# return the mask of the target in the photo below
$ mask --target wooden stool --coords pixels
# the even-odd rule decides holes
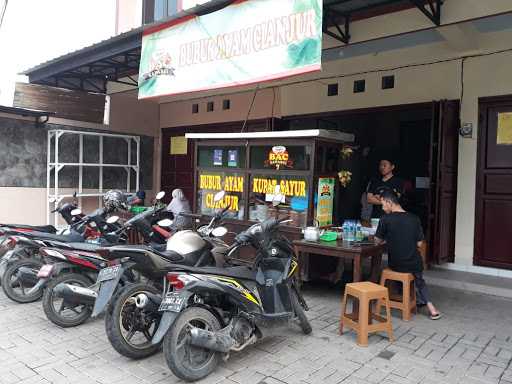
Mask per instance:
[[[402,273],[393,271],[387,268],[382,271],[380,285],[385,287],[387,281],[396,281],[402,283],[402,294],[395,294],[389,290],[390,301],[389,302],[391,308],[399,309],[402,313],[402,319],[405,321],[410,321],[412,312],[416,313],[416,296],[414,282],[414,276],[409,273]],[[379,311],[382,305],[379,302]]]
[[[357,344],[361,346],[368,346],[368,333],[383,331],[387,332],[390,341],[394,341],[391,319],[388,292],[386,288],[371,282],[358,282],[352,283],[346,285],[343,299],[340,323],[340,334],[342,334],[344,326],[351,328],[357,332]],[[386,318],[382,317],[379,312],[372,311],[372,300],[378,303],[383,301],[386,308]],[[346,313],[347,300],[349,296],[353,298],[353,306],[352,313]],[[373,324],[373,320],[378,321]]]

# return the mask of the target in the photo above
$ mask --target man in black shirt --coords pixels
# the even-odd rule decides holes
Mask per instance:
[[[382,177],[371,179],[367,196],[368,203],[373,204],[372,218],[380,218],[383,214],[382,204],[379,196],[382,189],[391,189],[400,197],[403,193],[403,180],[393,175],[395,167],[393,160],[382,159],[379,164],[379,171]]]
[[[386,214],[381,217],[375,236],[378,242],[386,242],[388,250],[388,266],[394,271],[406,273],[411,273],[414,275],[417,294],[418,305],[426,305],[430,313],[430,318],[436,320],[440,318],[441,314],[434,306],[430,300],[425,281],[422,274],[423,268],[422,260],[418,250],[424,238],[423,232],[419,218],[415,215],[404,211],[399,202],[398,197],[394,191],[386,189],[381,191],[380,196],[383,210]]]

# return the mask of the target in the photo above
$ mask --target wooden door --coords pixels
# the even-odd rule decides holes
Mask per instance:
[[[475,229],[475,245],[474,264],[484,266],[512,269],[512,128],[512,96],[506,97],[481,99],[479,105],[480,119],[479,123],[477,179]]]
[[[166,192],[166,196],[165,201],[170,202],[172,190],[176,188],[181,188],[189,201],[192,203],[193,195],[193,146],[189,140],[187,150],[187,154],[183,155],[171,155],[170,152],[171,141],[172,137],[183,136],[188,132],[187,128],[179,127],[181,128],[171,128],[162,130],[162,140],[161,189]]]
[[[428,237],[429,249],[429,261],[438,264],[454,261],[455,251],[455,236],[457,189],[458,145],[459,129],[460,125],[459,118],[459,101],[450,101],[444,100],[433,103],[433,111],[431,144],[432,152],[430,164],[431,174],[430,221]]]

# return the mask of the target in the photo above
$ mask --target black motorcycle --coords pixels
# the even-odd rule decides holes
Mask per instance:
[[[224,212],[219,212],[209,223],[196,231],[186,230],[176,232],[169,240],[165,250],[159,250],[149,246],[126,246],[112,247],[99,252],[103,257],[110,260],[110,267],[101,270],[97,280],[100,288],[92,316],[99,314],[109,303],[105,318],[106,333],[114,349],[124,356],[136,359],[144,358],[156,353],[161,346],[150,343],[161,319],[158,307],[166,273],[176,264],[192,266],[204,266],[223,265],[223,258],[229,246],[221,240],[228,230],[220,226]],[[125,273],[134,269],[148,281],[137,284],[127,284],[123,289],[119,286],[123,281]],[[193,219],[200,215],[185,214]]]
[[[43,308],[47,318],[55,324],[62,327],[73,327],[81,324],[88,320],[91,315],[98,293],[96,281],[99,271],[107,266],[108,261],[100,256],[97,250],[105,248],[95,244],[85,243],[71,243],[52,248],[42,248],[41,252],[45,257],[46,264],[38,271],[39,282],[32,290],[44,288],[43,303]],[[125,229],[132,228],[145,239],[154,239],[147,212],[141,212],[120,226],[117,223],[120,217],[112,216],[106,222],[111,226],[118,225],[116,232],[106,234],[112,245],[118,243],[125,243],[127,238]],[[129,269],[122,277],[120,282],[121,286],[138,281],[138,275]],[[154,246],[161,246],[155,242]]]
[[[2,282],[2,289],[8,298],[19,303],[28,303],[36,301],[42,297],[44,284],[38,276],[38,271],[43,265],[43,260],[38,251],[43,247],[69,248],[65,244],[83,243],[93,234],[95,244],[103,246],[121,241],[119,237],[111,234],[121,226],[117,224],[108,222],[105,216],[109,213],[104,209],[99,209],[88,215],[83,216],[79,209],[75,209],[72,216],[80,218],[71,223],[67,234],[53,234],[34,231],[13,236],[9,239],[15,239],[16,245],[16,251],[4,256],[0,263],[0,278]]]
[[[69,227],[59,232],[53,225],[49,225],[37,226],[21,224],[0,224],[0,276],[2,275],[5,269],[5,263],[2,264],[2,257],[8,253],[12,255],[17,244],[15,235],[21,235],[34,232],[52,234],[65,234],[69,229]],[[56,207],[51,213],[58,212],[68,225],[69,226],[81,220],[84,215],[73,215],[72,212],[77,209],[76,198],[75,201],[66,203]]]
[[[266,336],[275,332],[275,328],[288,325],[293,320],[297,320],[304,334],[308,334],[313,330],[304,312],[308,308],[298,289],[295,276],[298,266],[291,243],[279,233],[279,226],[283,221],[271,219],[260,224],[256,224],[237,236],[229,254],[236,251],[240,247],[249,245],[255,248],[257,252],[253,268],[243,266],[230,268],[195,268],[176,266],[167,274],[164,295],[159,308],[163,315],[153,339],[153,344],[157,345],[165,334],[163,343],[165,359],[169,367],[176,376],[187,381],[194,381],[205,377],[213,371],[222,358],[227,359],[230,352],[242,350]]]

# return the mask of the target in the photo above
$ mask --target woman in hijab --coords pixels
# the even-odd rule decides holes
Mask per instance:
[[[181,230],[188,229],[192,228],[192,222],[191,218],[179,215],[181,213],[191,213],[190,203],[189,202],[181,189],[175,189],[172,193],[172,199],[167,207],[167,211],[172,212],[174,217],[173,223],[171,227],[170,227],[173,232]]]

